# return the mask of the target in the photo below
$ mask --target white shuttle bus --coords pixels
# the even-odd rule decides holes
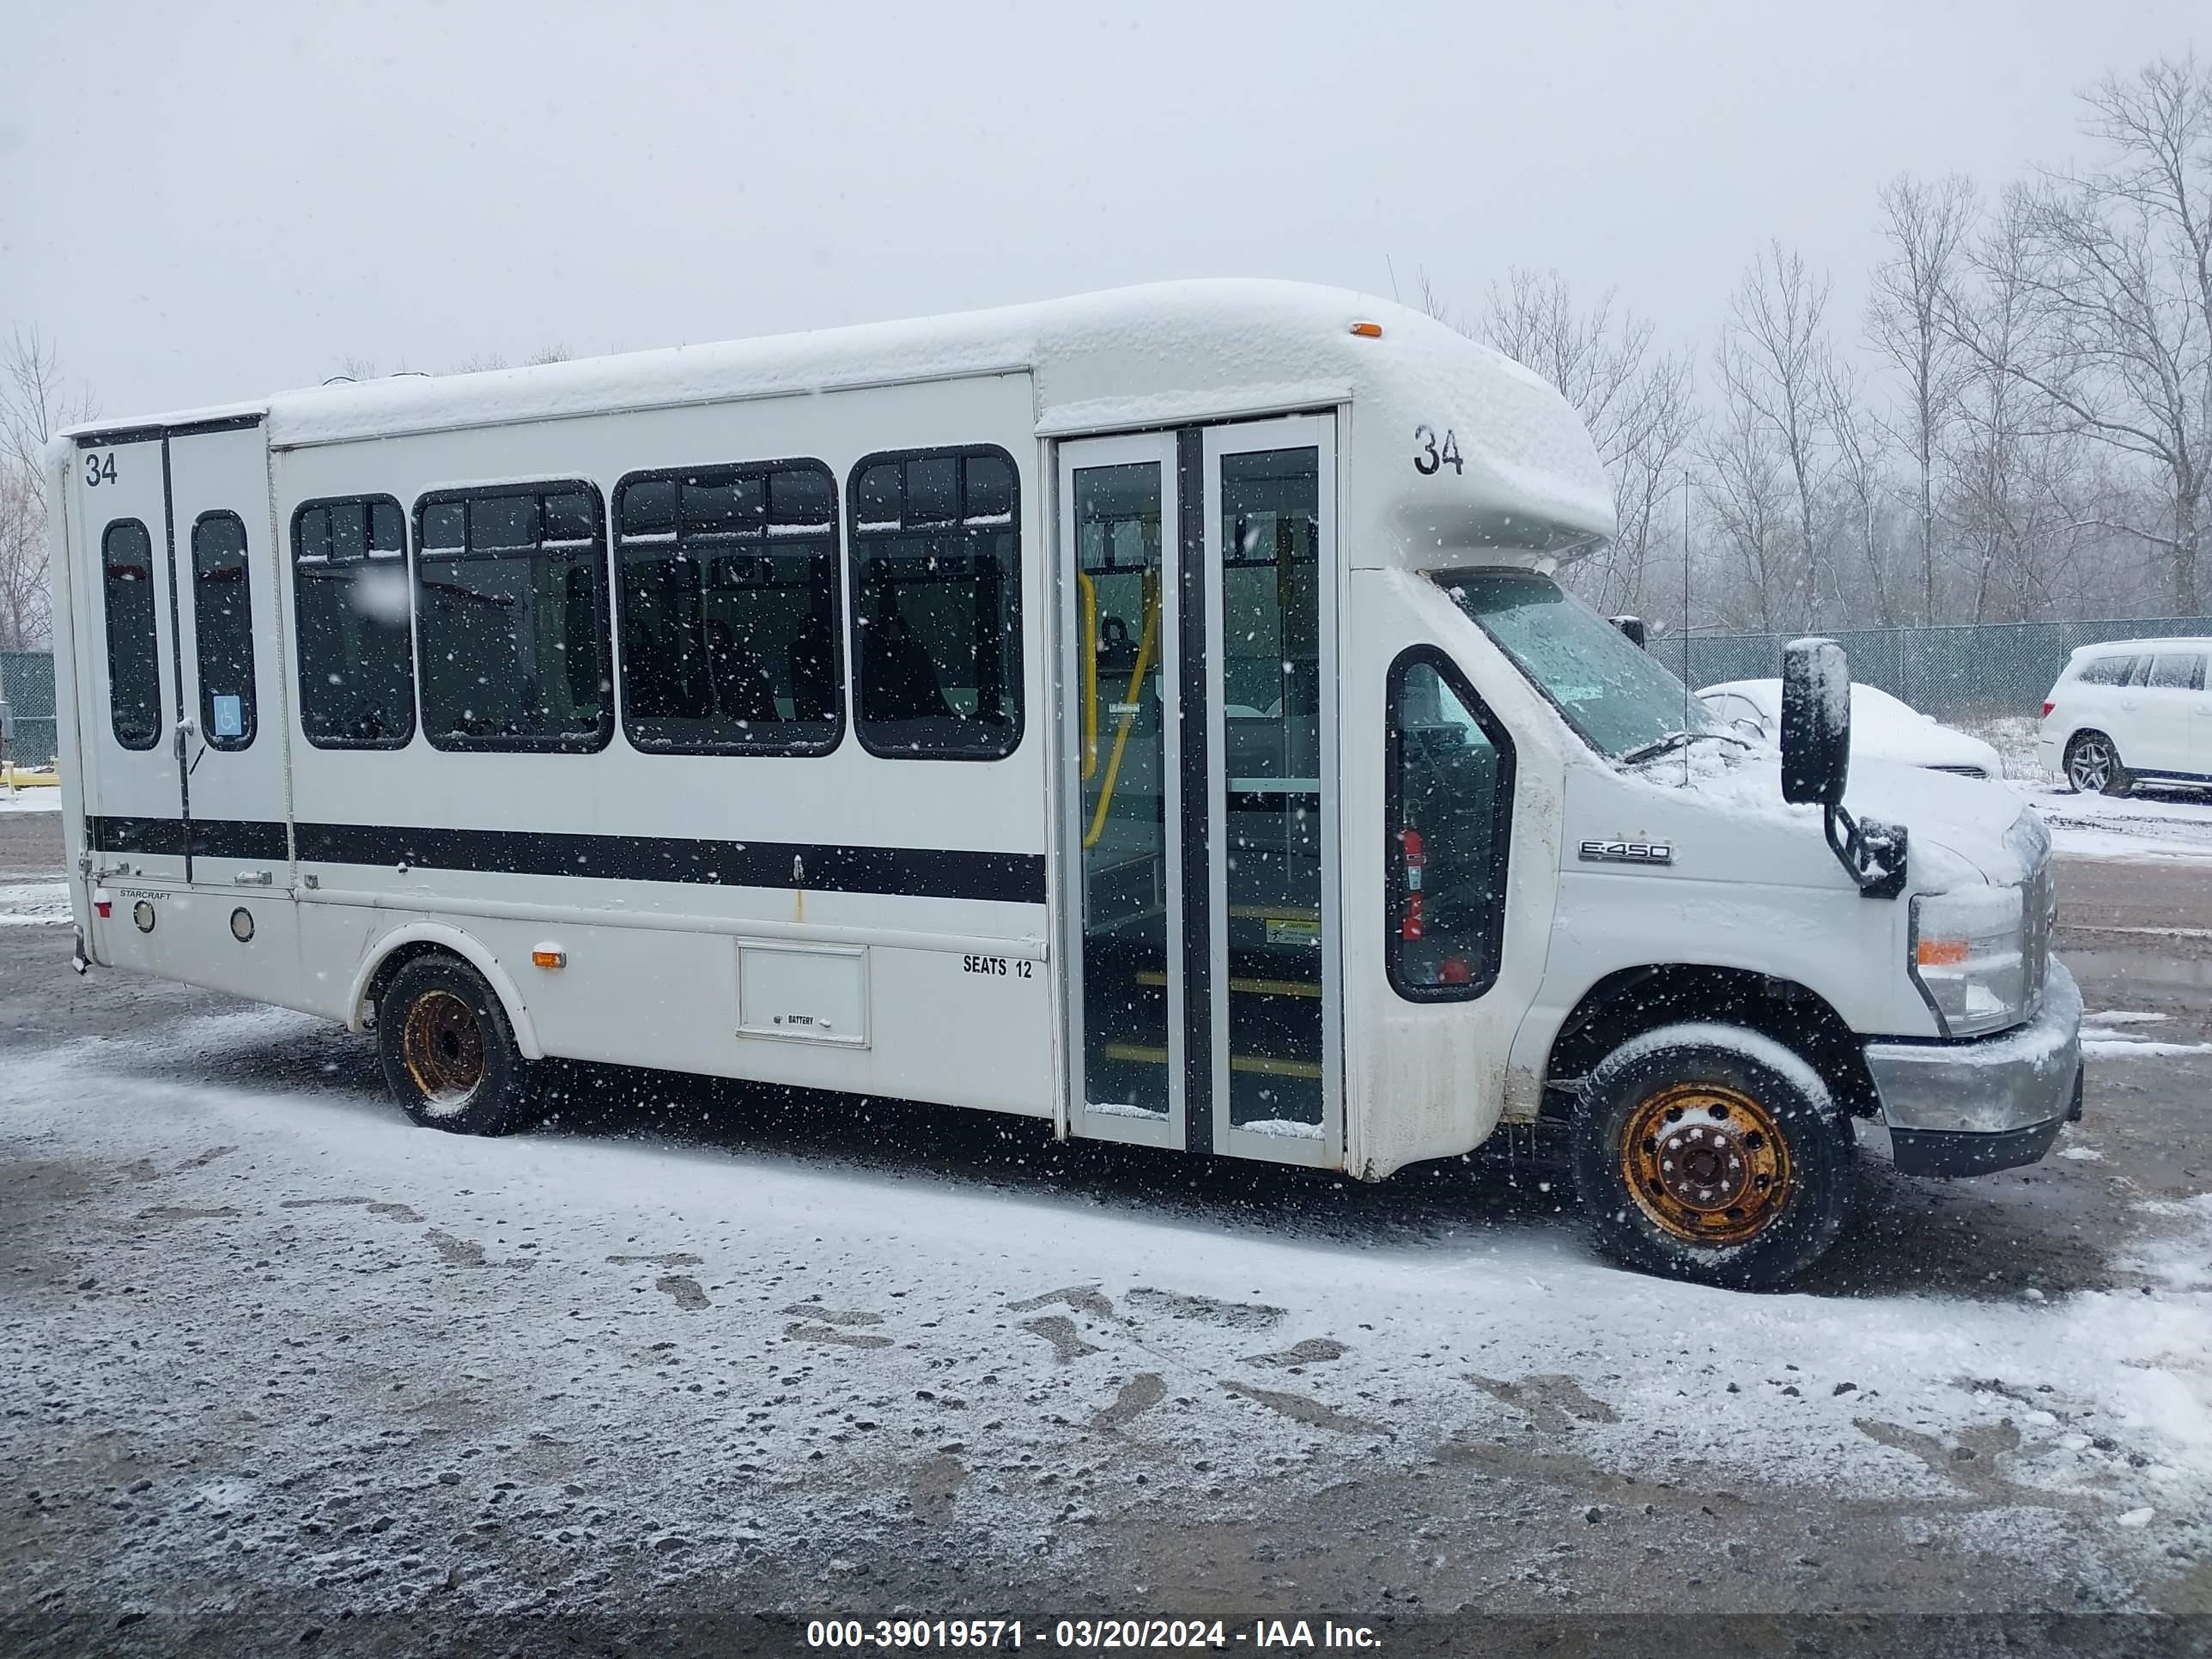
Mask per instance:
[[[2002,788],[1866,765],[1846,783],[1835,647],[1795,647],[1783,754],[1713,725],[1656,661],[1560,587],[1553,574],[1613,533],[1612,499],[1586,430],[1545,382],[1433,320],[1379,301],[1304,285],[1218,281],[1153,287],[996,312],[436,380],[403,377],[64,435],[51,453],[62,750],[78,963],[158,975],[374,1030],[394,1095],[422,1124],[486,1134],[525,1123],[547,1058],[638,1066],[1046,1118],[1058,1133],[1381,1176],[1538,1122],[1564,1136],[1601,1246],[1642,1268],[1747,1286],[1778,1285],[1822,1254],[1849,1216],[1857,1120],[1881,1125],[1905,1171],[1966,1174],[2038,1159],[2079,1102],[2078,994],[2050,945],[2048,837]]]

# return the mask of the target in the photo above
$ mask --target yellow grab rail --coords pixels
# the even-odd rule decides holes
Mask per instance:
[[[1083,659],[1082,782],[1089,782],[1097,770],[1097,632],[1095,584],[1086,574],[1076,573],[1082,617]]]
[[[1117,716],[1119,723],[1096,810],[1082,843],[1085,851],[1094,846],[1103,834],[1131,730],[1139,707],[1140,693],[1154,651],[1160,616],[1160,593],[1148,574],[1146,580],[1146,620],[1138,654],[1122,710]]]

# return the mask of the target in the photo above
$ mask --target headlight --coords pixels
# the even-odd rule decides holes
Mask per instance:
[[[1912,974],[1937,1011],[1948,1036],[1966,1036],[2006,1029],[2027,1018],[2030,975],[2026,946],[2026,910],[2021,886],[1968,888],[1915,898],[1912,906]]]

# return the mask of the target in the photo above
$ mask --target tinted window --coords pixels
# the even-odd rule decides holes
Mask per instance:
[[[253,641],[246,530],[238,515],[222,511],[201,517],[192,530],[193,609],[202,735],[210,746],[221,750],[243,750],[252,742],[257,725]]]
[[[1022,708],[1018,481],[1012,459],[1000,449],[977,448],[877,455],[855,468],[851,482],[855,599],[854,660],[858,731],[871,753],[899,757],[992,758],[1011,753],[1021,738]]]
[[[2100,685],[2118,685],[2125,684],[2135,659],[2132,656],[2111,656],[2095,659],[2088,664],[2077,677],[2077,684]]]
[[[301,726],[310,744],[323,748],[398,748],[411,740],[416,718],[403,512],[389,496],[321,501],[301,507],[292,521]]]
[[[1387,798],[1387,956],[1392,983],[1401,995],[1417,1000],[1449,1000],[1478,996],[1493,982],[1499,967],[1514,763],[1509,738],[1440,655],[1417,648],[1394,665],[1390,686]]]
[[[821,753],[835,746],[840,730],[842,689],[837,649],[840,607],[834,476],[818,462],[800,461],[635,476],[617,489],[615,519],[620,590],[622,701],[625,731],[635,747],[665,752]]]
[[[102,539],[104,598],[112,728],[118,743],[126,750],[151,750],[159,741],[162,717],[160,696],[157,617],[150,538],[143,523],[124,520],[107,526]]]
[[[613,714],[600,503],[593,486],[579,483],[446,493],[419,501],[415,592],[424,732],[435,748],[467,750],[586,750],[602,748],[612,734]]]
[[[2148,684],[2154,688],[2194,690],[2202,689],[2203,657],[2197,653],[2160,653],[2154,658]]]

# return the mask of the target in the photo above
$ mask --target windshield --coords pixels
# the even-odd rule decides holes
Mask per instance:
[[[1646,652],[1548,577],[1525,570],[1486,568],[1440,574],[1436,580],[1463,611],[1476,622],[1553,702],[1582,738],[1605,756],[1616,760],[1683,733],[1718,730],[1709,713],[1686,693],[1681,682]]]

